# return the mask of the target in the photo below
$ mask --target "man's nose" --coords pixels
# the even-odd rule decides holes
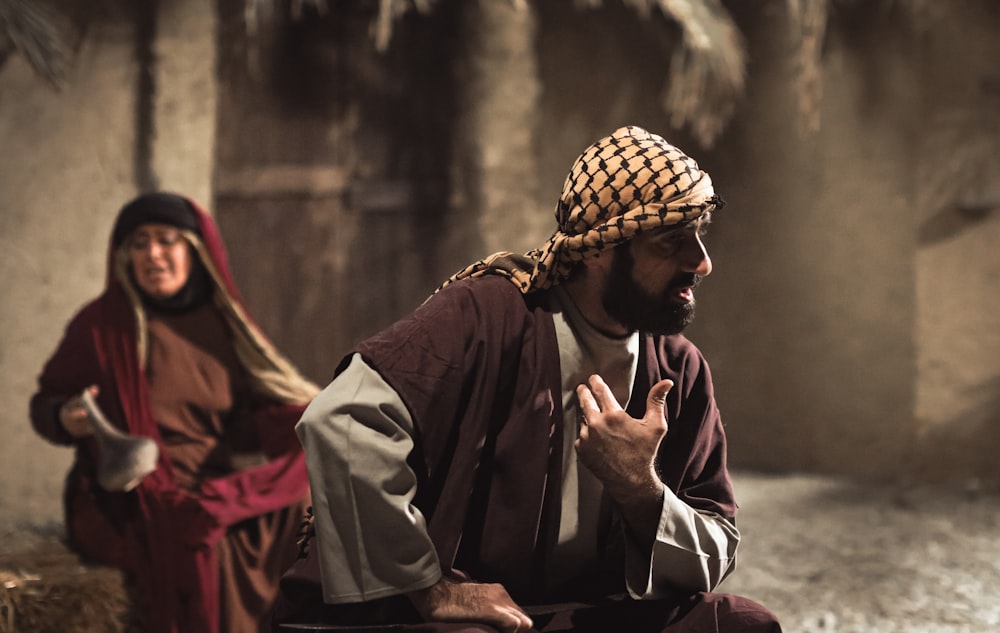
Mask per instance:
[[[699,236],[696,233],[691,239],[686,242],[682,265],[685,272],[692,272],[701,276],[706,276],[710,274],[713,268],[711,259],[704,244]]]

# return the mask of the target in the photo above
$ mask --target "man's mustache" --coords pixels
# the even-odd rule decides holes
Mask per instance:
[[[704,277],[695,273],[681,273],[672,280],[668,287],[668,291],[672,291],[687,287],[696,288],[702,281]]]

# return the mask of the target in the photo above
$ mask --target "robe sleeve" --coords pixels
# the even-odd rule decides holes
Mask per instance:
[[[31,398],[29,406],[29,413],[32,426],[38,434],[53,444],[67,446],[73,444],[74,439],[64,428],[59,419],[59,411],[63,404],[68,400],[70,396],[58,395],[51,395],[39,392]]]
[[[347,367],[312,401],[295,428],[306,454],[315,518],[316,540],[325,603],[360,602],[425,588],[440,580],[441,570],[435,549],[427,531],[425,518],[413,504],[418,479],[406,461],[413,448],[413,421],[398,394],[356,353]]]
[[[70,398],[92,384],[102,383],[102,374],[95,350],[89,324],[94,320],[95,308],[91,306],[82,311],[71,320],[53,354],[47,361],[38,378],[37,390],[29,402],[29,415],[34,430],[41,436],[54,444],[68,446],[77,442],[62,426],[58,413],[61,406]]]
[[[664,482],[664,499],[654,543],[641,548],[628,533],[626,537],[626,580],[629,593],[636,599],[656,599],[677,588],[695,591],[712,591],[735,569],[740,535],[736,527],[735,516],[737,508],[726,463],[726,440],[720,412],[716,404],[710,368],[699,350],[683,337],[665,337],[659,353],[664,372],[661,376],[675,380],[675,387],[667,394],[668,432],[660,448],[658,469]],[[641,403],[644,399],[637,396],[632,399]]]
[[[645,554],[632,537],[626,536],[626,580],[629,593],[635,600],[664,598],[665,589],[680,588],[696,591],[712,591],[735,569],[737,548],[741,537],[733,522],[715,513],[696,510],[683,502],[669,489],[665,487],[663,504],[651,558]]]

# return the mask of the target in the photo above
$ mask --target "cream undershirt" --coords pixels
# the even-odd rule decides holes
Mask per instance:
[[[610,507],[601,483],[587,468],[578,462],[574,444],[579,434],[580,414],[576,388],[594,374],[600,375],[610,388],[616,399],[623,408],[627,406],[637,367],[639,335],[637,331],[624,338],[613,338],[601,334],[584,319],[562,288],[556,287],[553,292],[553,316],[560,358],[562,401],[564,417],[562,484],[562,510],[558,541],[551,558],[550,579],[554,586],[571,579],[586,569],[596,556],[599,527],[609,519]]]

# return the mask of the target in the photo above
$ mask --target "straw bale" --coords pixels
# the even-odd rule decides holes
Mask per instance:
[[[130,589],[122,573],[113,569],[83,564],[66,546],[58,526],[22,527],[0,529],[0,633],[137,633],[141,630],[133,612]]]

